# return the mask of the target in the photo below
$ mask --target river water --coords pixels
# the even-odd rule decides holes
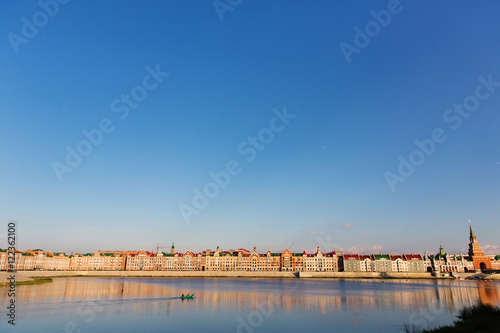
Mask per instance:
[[[257,279],[180,278],[61,278],[47,284],[16,287],[16,327],[8,324],[6,306],[10,298],[5,287],[0,287],[0,299],[1,309],[0,332],[48,332],[63,333],[104,332],[108,333],[151,332],[275,332],[279,331],[298,332],[401,332],[404,324],[416,324],[422,328],[451,323],[460,308],[480,302],[500,305],[500,282],[477,281],[395,280]],[[194,300],[180,300],[181,293],[195,293]]]

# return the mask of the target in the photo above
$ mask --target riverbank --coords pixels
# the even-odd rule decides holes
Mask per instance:
[[[450,278],[448,277],[436,277],[429,273],[414,273],[392,272],[299,272],[297,277],[302,278],[323,278],[346,279],[437,279]]]
[[[392,273],[386,272],[382,273],[372,272],[272,272],[264,271],[260,272],[238,271],[144,271],[24,271],[16,273],[16,280],[25,281],[35,278],[79,277],[169,277],[176,278],[180,277],[213,278],[317,278],[350,279],[371,279],[375,278],[380,279],[437,279],[429,273]],[[0,282],[5,282],[9,275],[4,272],[0,272]]]
[[[460,332],[499,332],[498,323],[500,320],[500,308],[493,306],[490,304],[482,304],[480,303],[473,306],[464,308],[460,310],[456,320],[452,325],[444,326],[432,329],[421,329],[415,325],[411,326],[405,324],[404,329],[405,333],[437,333]]]
[[[11,283],[9,279],[11,275],[15,275],[15,284],[18,285],[33,285],[47,283],[53,282],[51,277],[29,277],[22,273],[16,272],[17,273],[4,272],[0,272],[0,287],[3,286],[7,286]]]
[[[31,281],[37,278],[79,277],[143,277],[188,278],[298,278],[339,279],[451,279],[448,277],[436,277],[431,275],[431,273],[411,273],[389,272],[273,272],[263,271],[259,272],[239,271],[143,271],[23,271],[16,273],[16,281],[20,282],[25,281]],[[480,273],[482,279],[500,280],[500,274],[486,275]],[[0,283],[6,283],[10,273],[6,272],[0,272]]]

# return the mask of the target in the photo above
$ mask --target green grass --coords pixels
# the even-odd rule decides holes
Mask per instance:
[[[35,278],[31,281],[16,282],[16,285],[35,285],[47,283],[53,282],[53,279],[51,278]]]
[[[419,328],[414,325],[404,325],[404,332],[409,333],[491,333],[500,332],[500,308],[487,304],[478,304],[473,306],[464,308],[460,310],[456,320],[454,321],[453,325],[445,326],[440,327],[428,330],[424,330]]]
[[[21,282],[16,281],[15,285],[17,286],[22,285],[35,285],[53,282],[53,279],[51,278],[34,278],[33,280],[27,281],[19,281]],[[10,285],[10,283],[0,283],[0,286],[6,286]]]

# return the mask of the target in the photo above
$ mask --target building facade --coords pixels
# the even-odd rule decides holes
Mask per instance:
[[[416,254],[406,254],[400,255],[378,254],[366,255],[352,254],[344,254],[341,259],[343,270],[347,272],[426,272],[426,265],[423,256]]]
[[[126,258],[123,254],[106,252],[97,252],[95,253],[79,254],[71,255],[69,259],[69,270],[82,271],[118,271],[125,270]]]
[[[315,254],[299,253],[292,253],[287,249],[281,253],[276,253],[269,251],[265,253],[258,253],[256,247],[251,251],[241,248],[236,251],[235,250],[223,251],[218,247],[215,251],[209,250],[197,253],[191,251],[187,251],[183,253],[176,252],[173,245],[171,253],[159,252],[155,253],[143,250],[135,253],[129,253],[127,257],[126,270],[165,270],[188,271],[300,271],[317,271],[321,272],[332,271],[338,271],[338,257],[334,252],[328,253],[322,253],[319,246]]]
[[[451,273],[456,272],[460,273],[465,272],[471,272],[475,271],[473,261],[466,256],[460,254],[460,255],[447,254],[441,245],[438,253],[434,256],[430,256],[432,271],[436,272],[447,273]]]
[[[122,270],[133,271],[277,271],[306,272],[334,272],[338,271],[353,272],[468,272],[491,269],[500,270],[500,255],[485,255],[470,224],[469,247],[468,255],[447,254],[441,246],[437,255],[405,254],[401,255],[377,254],[346,254],[336,251],[323,253],[318,246],[315,253],[295,252],[286,249],[282,252],[272,252],[258,253],[255,246],[252,251],[243,249],[223,251],[217,246],[215,252],[209,249],[201,252],[186,251],[182,253],[176,251],[173,243],[170,253],[157,251],[99,251],[94,253],[67,255],[63,253],[44,252],[40,249],[23,251],[15,250],[15,269],[21,271],[26,270],[118,271]],[[7,271],[9,267],[7,250],[0,249],[0,270]]]

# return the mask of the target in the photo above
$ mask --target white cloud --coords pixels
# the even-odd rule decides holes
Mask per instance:
[[[500,251],[498,246],[494,245],[485,245],[482,247],[485,253],[486,254],[491,255],[495,254],[499,254]]]
[[[355,226],[349,223],[347,223],[341,226],[345,229],[349,229],[354,227]]]
[[[338,249],[347,253],[360,254],[365,254],[380,253],[383,247],[380,245],[375,245],[371,247],[361,247],[353,246],[346,249],[344,248],[343,248]]]

